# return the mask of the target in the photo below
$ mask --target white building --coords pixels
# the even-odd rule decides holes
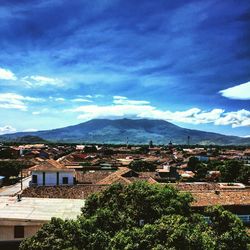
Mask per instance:
[[[47,161],[43,161],[37,165],[29,169],[30,170],[32,175],[32,179],[30,183],[30,186],[47,186],[66,185],[73,185],[74,183],[75,171],[74,169],[69,169],[65,166],[57,161],[53,160],[45,160]]]
[[[5,196],[0,198],[0,249],[13,249],[3,243],[8,243],[19,242],[25,238],[33,236],[42,226],[45,223],[49,222],[52,217],[55,217],[63,219],[76,219],[81,213],[81,209],[84,205],[84,200],[77,199],[73,199],[31,198],[23,198],[19,202],[16,197],[9,197]]]

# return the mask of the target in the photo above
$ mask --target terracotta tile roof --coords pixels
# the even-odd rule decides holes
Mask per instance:
[[[50,159],[48,160],[42,161],[38,164],[28,169],[31,171],[68,171],[75,171],[71,169],[69,169],[64,165],[54,160]]]
[[[78,183],[90,183],[95,184],[100,181],[107,177],[111,174],[113,173],[113,171],[99,170],[92,171],[94,170],[90,171],[77,171],[76,174],[76,179]]]
[[[97,184],[102,185],[110,185],[114,183],[118,183],[127,184],[132,183],[126,178],[122,176],[129,172],[133,170],[130,169],[125,167],[119,167],[117,171],[114,172],[102,180],[97,183]]]
[[[158,183],[156,180],[150,177],[147,179],[147,181],[148,183],[153,184]]]
[[[57,198],[78,199],[85,199],[90,195],[95,192],[97,192],[105,189],[109,187],[108,186],[98,185],[75,185],[73,186],[56,186],[50,187],[46,186],[34,187],[29,187],[24,190],[22,194],[23,197],[28,197],[47,198]]]
[[[201,207],[215,205],[221,205],[225,206],[234,205],[239,205],[250,206],[250,189],[245,189],[247,190],[241,190],[237,191],[237,190],[228,191],[220,190],[216,192],[215,190],[213,191],[197,192],[191,191],[192,194],[195,200],[192,204],[193,207]]]
[[[172,185],[178,189],[178,190],[183,191],[200,191],[215,190],[220,189],[219,184],[215,183],[206,183],[208,182],[200,183],[191,182],[189,183],[185,182],[181,183],[182,182],[178,183],[170,184]]]

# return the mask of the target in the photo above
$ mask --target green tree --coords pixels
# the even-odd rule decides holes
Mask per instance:
[[[143,249],[147,250],[152,249],[158,250],[169,249],[187,249],[191,250],[202,249],[233,249],[245,250],[248,239],[242,223],[234,216],[221,208],[215,208],[206,212],[211,218],[211,224],[207,223],[203,216],[193,213],[190,204],[194,198],[189,194],[179,192],[172,187],[165,185],[151,185],[145,182],[137,182],[130,185],[115,184],[103,191],[92,195],[86,200],[85,206],[82,210],[82,215],[75,221],[65,221],[58,219],[52,219],[51,222],[45,225],[32,237],[23,241],[20,247],[23,250],[35,250],[50,249],[54,250],[65,249],[115,249]],[[238,243],[232,243],[235,239]]]
[[[207,225],[203,218],[199,216],[193,216],[189,218],[181,215],[167,215],[158,220],[152,224],[147,224],[143,227],[139,228],[134,227],[134,228],[118,232],[112,239],[110,244],[112,249],[119,249],[136,250],[143,249],[147,250],[156,249],[178,249],[182,250],[187,249],[215,249],[215,243],[212,237],[212,231],[207,229]]]
[[[187,165],[188,170],[192,171],[196,171],[200,163],[199,159],[196,157],[190,157]]]
[[[218,165],[218,169],[221,173],[221,181],[226,182],[234,182],[238,180],[240,175],[243,176],[244,176],[244,164],[242,162],[235,160],[228,160],[230,161],[225,161],[223,165],[219,166]],[[241,170],[242,168],[243,170]]]
[[[0,161],[0,175],[2,175],[6,177],[7,179],[12,176],[18,176],[21,170],[21,169],[25,167],[23,163],[16,161]]]
[[[219,206],[214,206],[216,207],[211,207],[207,208],[206,213],[209,218],[210,218],[211,222],[210,226],[212,230],[214,239],[217,244],[217,249],[221,250],[225,250],[229,249],[233,250],[240,249],[246,249],[246,246],[249,241],[249,237],[247,235],[243,225],[240,219],[239,218],[228,211],[224,210],[223,208]]]
[[[156,170],[156,165],[150,162],[139,160],[135,160],[137,161],[133,161],[129,164],[129,168],[130,168],[135,171],[140,172],[152,172]]]
[[[96,153],[97,152],[97,148],[93,145],[91,146],[85,146],[84,151],[84,153]]]
[[[239,171],[239,174],[237,178],[237,181],[241,182],[245,184],[249,184],[250,176],[250,166],[248,165],[242,165]]]

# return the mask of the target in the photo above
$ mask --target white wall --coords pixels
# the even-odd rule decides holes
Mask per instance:
[[[45,172],[45,185],[48,186],[52,186],[57,185],[57,172]],[[74,183],[74,173],[72,172],[59,172],[59,185],[63,185],[63,177],[68,177],[68,185],[73,185]],[[37,175],[37,180],[38,180],[37,184],[38,186],[42,186],[43,184],[43,172],[37,171],[33,171],[32,174]]]

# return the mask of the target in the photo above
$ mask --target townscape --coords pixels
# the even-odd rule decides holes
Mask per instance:
[[[74,218],[79,214],[86,198],[95,192],[104,190],[111,185],[117,183],[128,185],[137,181],[144,181],[150,184],[171,185],[181,192],[190,192],[193,196],[192,208],[196,211],[203,211],[207,207],[213,205],[221,205],[227,210],[237,215],[245,225],[250,225],[250,148],[241,146],[235,147],[187,145],[175,145],[170,142],[168,144],[159,146],[150,141],[148,145],[118,145],[32,144],[0,145],[0,171],[1,179],[0,198],[1,202],[0,211],[0,241],[16,242],[31,236],[45,223],[49,221],[51,217]],[[59,206],[58,200],[62,201]]]
[[[26,0],[0,0],[0,222],[0,250],[250,250],[250,31],[250,1],[188,0],[138,0],[46,0],[42,1]]]

